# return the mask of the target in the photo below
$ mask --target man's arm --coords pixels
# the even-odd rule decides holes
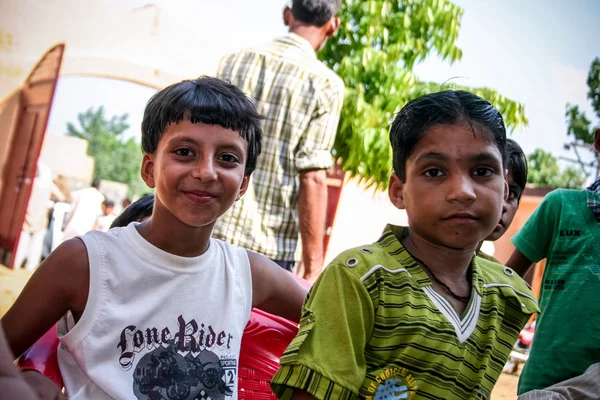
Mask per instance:
[[[505,265],[517,272],[519,276],[524,277],[528,270],[534,263],[530,260],[522,253],[516,248]]]
[[[297,202],[300,234],[303,243],[302,256],[305,272],[303,277],[309,281],[314,282],[323,268],[324,252],[323,246],[327,207],[327,195],[326,170],[332,166],[333,162],[331,153],[338,127],[343,100],[344,92],[343,82],[339,79],[333,81],[318,93],[316,105],[300,146],[297,150],[295,156],[295,164],[300,176],[300,184]]]
[[[300,186],[297,207],[298,207],[299,229],[302,241],[302,259],[304,267],[304,278],[310,282],[314,282],[319,275],[323,267],[324,257],[324,249],[323,247],[327,208],[327,195],[326,172],[325,170],[300,171]]]

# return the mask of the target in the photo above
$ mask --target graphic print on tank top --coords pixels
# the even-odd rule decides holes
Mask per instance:
[[[232,398],[237,376],[237,360],[232,344],[233,336],[227,332],[202,323],[198,324],[194,319],[187,321],[180,315],[177,319],[177,326],[174,331],[166,327],[137,327],[131,324],[122,330],[117,348],[122,352],[118,361],[122,370],[132,372],[134,394],[138,400],[210,400],[222,400]]]

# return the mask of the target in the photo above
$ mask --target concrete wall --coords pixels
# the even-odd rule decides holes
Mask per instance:
[[[71,180],[81,181],[85,186],[89,186],[93,178],[94,164],[94,159],[87,155],[87,151],[88,141],[71,136],[46,133],[45,138],[40,157],[51,169],[54,176],[58,175],[62,175]]]
[[[408,220],[404,210],[400,210],[391,204],[387,192],[370,189],[366,189],[365,185],[354,180],[346,180],[343,186],[325,260],[325,264],[329,263],[333,258],[346,249],[375,242],[380,236],[387,223],[408,226]]]

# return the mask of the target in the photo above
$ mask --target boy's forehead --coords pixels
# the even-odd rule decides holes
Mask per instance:
[[[416,144],[409,160],[415,161],[423,157],[452,158],[468,158],[477,157],[481,158],[490,157],[498,159],[501,163],[502,159],[500,151],[488,132],[484,132],[477,128],[467,124],[462,124],[442,125],[438,124],[427,129]]]
[[[182,140],[200,142],[208,139],[226,144],[227,143],[243,145],[244,148],[247,147],[247,141],[240,132],[215,124],[207,124],[200,122],[193,123],[189,120],[185,120],[178,122],[168,124],[160,140],[173,141]]]

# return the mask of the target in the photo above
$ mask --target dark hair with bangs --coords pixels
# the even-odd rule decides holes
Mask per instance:
[[[502,156],[502,164],[506,166],[506,128],[502,117],[499,111],[487,101],[467,91],[456,90],[449,90],[440,92],[428,94],[413,100],[406,104],[396,116],[390,130],[390,140],[393,151],[393,169],[403,183],[406,179],[406,162],[427,130],[435,124],[449,125],[463,122],[469,124],[474,133],[476,129],[496,145]]]
[[[260,125],[261,116],[257,112],[253,102],[236,86],[217,78],[207,76],[203,76],[195,80],[186,80],[172,85],[156,93],[148,102],[145,109],[142,125],[142,150],[147,153],[154,153],[165,130],[170,123],[178,123],[185,119],[193,123],[202,123],[212,125],[217,125],[239,132],[240,136],[248,142],[248,155],[245,167],[245,175],[250,175],[256,167],[257,158],[261,152],[262,131]]]
[[[507,139],[506,147],[507,161],[507,168],[509,171],[515,184],[521,189],[517,200],[519,203],[526,186],[528,173],[528,166],[526,157],[522,149],[517,142],[512,139]]]
[[[341,6],[341,0],[293,0],[291,6],[292,14],[296,20],[313,26],[320,27],[324,26],[329,20],[337,14]]]

